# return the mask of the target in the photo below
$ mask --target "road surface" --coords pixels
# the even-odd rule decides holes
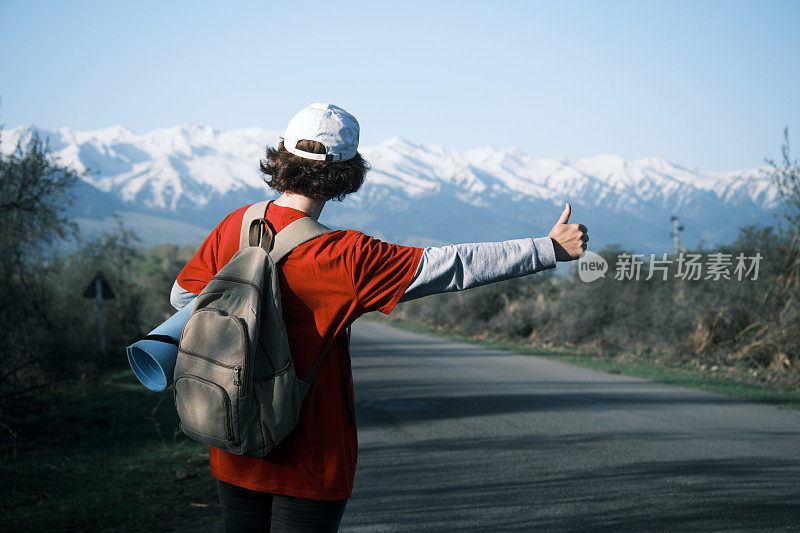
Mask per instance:
[[[359,437],[359,454],[354,493],[342,520],[342,532],[405,531],[615,530],[800,530],[800,413],[693,390],[579,368],[536,357],[511,354],[405,332],[376,323],[360,321],[353,327],[352,354]]]

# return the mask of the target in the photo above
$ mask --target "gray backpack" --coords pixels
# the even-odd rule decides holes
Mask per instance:
[[[329,229],[308,217],[294,221],[274,236],[264,218],[269,202],[261,202],[246,209],[240,235],[240,248],[230,261],[212,279],[198,296],[191,314],[182,331],[174,376],[174,400],[180,420],[180,429],[192,439],[227,452],[250,457],[264,457],[297,426],[301,404],[332,344],[332,339],[318,357],[309,374],[301,380],[295,373],[283,320],[276,264],[296,246],[326,233]]]

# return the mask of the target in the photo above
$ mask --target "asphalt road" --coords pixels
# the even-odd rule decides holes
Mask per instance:
[[[353,328],[352,355],[359,435],[359,454],[354,493],[343,518],[341,532],[374,531],[641,530],[800,530],[800,412],[742,401],[698,391],[574,367],[541,358],[499,352],[410,333],[360,320]]]

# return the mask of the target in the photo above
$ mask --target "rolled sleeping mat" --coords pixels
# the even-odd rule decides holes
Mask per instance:
[[[160,392],[165,390],[172,382],[177,358],[178,344],[182,330],[188,319],[194,306],[195,299],[192,299],[179,311],[153,330],[144,338],[127,347],[126,352],[129,363],[135,375],[145,387],[153,391]]]

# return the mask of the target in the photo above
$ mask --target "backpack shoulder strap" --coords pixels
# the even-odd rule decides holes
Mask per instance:
[[[272,249],[270,255],[274,263],[277,263],[296,247],[312,239],[330,232],[331,230],[310,217],[303,217],[289,224],[275,235]]]
[[[258,246],[260,241],[261,246],[269,249],[270,243],[272,248],[269,254],[275,265],[296,247],[312,239],[330,232],[331,230],[310,217],[304,217],[291,223],[273,236],[264,223],[253,227],[256,222],[264,222],[270,200],[251,205],[245,212],[241,226],[239,248],[245,248],[249,246]],[[321,365],[326,358],[334,341],[334,337],[323,349],[309,373],[303,382],[308,385],[303,387],[303,396],[307,393]],[[265,243],[262,238],[266,236],[272,241]]]
[[[323,349],[309,372],[302,380],[305,383],[310,387],[313,382],[318,371],[327,356],[336,338],[335,335]],[[351,326],[346,327],[346,343],[349,351],[351,332]]]
[[[263,201],[252,205],[245,211],[243,218],[240,232],[239,249],[247,248],[250,244],[250,233],[251,227],[255,221],[265,218],[267,208],[270,201]]]
[[[275,235],[272,250],[269,254],[275,265],[297,246],[319,236],[326,234],[332,230],[309,217],[304,217],[289,224]],[[300,381],[304,384],[302,390],[303,397],[307,393],[320,367],[326,358],[335,340],[334,336],[323,349],[317,358],[312,368],[306,377]]]

